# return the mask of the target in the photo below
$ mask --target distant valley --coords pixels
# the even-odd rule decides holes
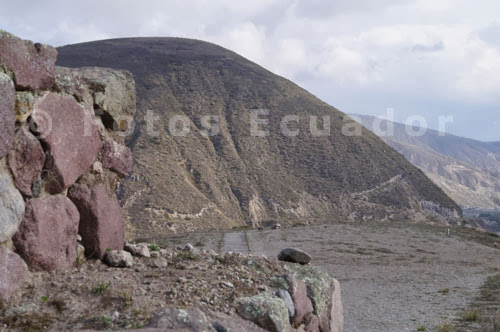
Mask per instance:
[[[404,124],[396,123],[385,120],[378,120],[374,117],[363,115],[354,115],[367,128],[375,132],[386,133],[393,127],[393,134],[387,135],[380,135],[383,140],[403,155],[413,164],[423,170],[430,179],[439,186],[462,207],[470,210],[475,209],[500,209],[500,142],[482,142],[449,134],[443,135],[434,130],[427,130],[423,136],[415,136],[409,135]]]

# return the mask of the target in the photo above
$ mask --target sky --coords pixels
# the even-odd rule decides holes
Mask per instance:
[[[369,114],[381,117],[393,114],[392,120],[438,129],[439,117],[453,117],[453,122],[447,124],[445,131],[463,136],[485,141],[500,140],[500,0],[324,0],[256,0],[248,1],[226,0],[120,0],[52,1],[0,0],[0,27],[23,38],[56,46],[92,40],[138,36],[170,36],[200,39],[218,44],[234,51],[272,71],[293,81],[328,103],[347,113]]]

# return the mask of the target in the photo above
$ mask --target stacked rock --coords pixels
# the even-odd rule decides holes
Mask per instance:
[[[0,301],[6,302],[15,288],[20,286],[27,276],[28,270],[49,270],[71,267],[76,260],[77,234],[81,235],[87,257],[103,258],[107,250],[122,250],[124,246],[125,217],[115,194],[121,177],[127,176],[131,171],[133,160],[131,151],[124,145],[124,139],[133,122],[136,100],[134,80],[129,72],[102,68],[85,68],[75,69],[56,67],[57,51],[52,47],[23,40],[0,29],[0,267],[9,267],[0,269],[0,281],[12,284],[0,286]]]

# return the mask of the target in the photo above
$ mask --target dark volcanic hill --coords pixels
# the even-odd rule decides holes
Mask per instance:
[[[372,130],[376,127],[386,133],[389,124],[393,129],[393,135],[385,135],[381,138],[407,158],[411,162],[422,170],[451,197],[462,206],[478,208],[500,208],[500,142],[483,142],[449,134],[443,135],[434,130],[427,130],[422,136],[413,136],[409,135],[404,124],[389,122],[385,120],[377,121],[373,116],[357,115],[365,127]]]
[[[127,140],[135,156],[133,175],[123,183],[120,194],[122,202],[134,224],[166,230],[176,231],[261,224],[267,221],[294,223],[309,221],[389,219],[424,220],[430,210],[458,216],[460,209],[445,193],[402,156],[369,131],[363,129],[363,135],[356,137],[344,136],[341,129],[344,122],[351,120],[342,113],[291,82],[270,72],[234,53],[218,46],[201,41],[172,38],[131,38],[82,43],[59,48],[58,65],[71,67],[98,66],[126,69],[133,73],[136,83],[138,99],[135,133]],[[268,109],[268,137],[253,137],[250,131],[250,114],[257,109]],[[169,125],[176,115],[188,116],[191,132],[185,136],[172,135]],[[310,130],[310,116],[318,116],[320,130],[322,116],[330,117],[330,136],[314,136]],[[207,115],[217,116],[220,130],[216,136],[202,135],[202,117]],[[287,115],[297,115],[301,121],[291,123],[290,130],[300,129],[300,135],[289,137],[280,134],[280,121]],[[147,109],[159,117],[154,123],[155,134],[148,132]]]

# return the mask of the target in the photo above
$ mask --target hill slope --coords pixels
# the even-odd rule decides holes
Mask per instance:
[[[96,65],[130,70],[136,81],[138,105],[135,134],[128,141],[136,160],[132,176],[123,183],[120,195],[130,217],[136,224],[169,231],[181,231],[217,227],[229,227],[247,224],[255,226],[267,221],[293,222],[323,220],[374,219],[399,219],[424,220],[423,201],[426,209],[456,216],[460,213],[458,206],[419,170],[372,133],[365,130],[361,137],[349,137],[342,134],[341,129],[345,115],[294,84],[221,47],[201,41],[173,38],[132,38],[99,41],[59,47],[58,65],[76,67]],[[256,109],[268,109],[267,137],[252,137],[250,130],[250,113]],[[331,135],[317,137],[310,133],[310,116],[330,116]],[[287,115],[298,115],[300,119],[298,136],[286,137],[280,133],[280,120]],[[175,115],[188,116],[192,132],[183,137],[172,135],[169,125]],[[220,133],[208,137],[201,134],[202,116],[218,116]],[[153,123],[156,135],[147,130],[147,109],[160,117]]]
[[[409,136],[404,124],[390,122],[394,129],[394,135],[382,137],[387,143],[405,156],[408,160],[421,169],[437,184],[460,205],[477,208],[500,208],[500,142],[482,142],[449,134],[441,136],[439,132],[432,130],[427,130],[423,136]],[[359,117],[363,125],[372,130],[376,124],[374,117],[363,115]],[[388,122],[384,120],[380,124],[381,130],[386,131]]]

